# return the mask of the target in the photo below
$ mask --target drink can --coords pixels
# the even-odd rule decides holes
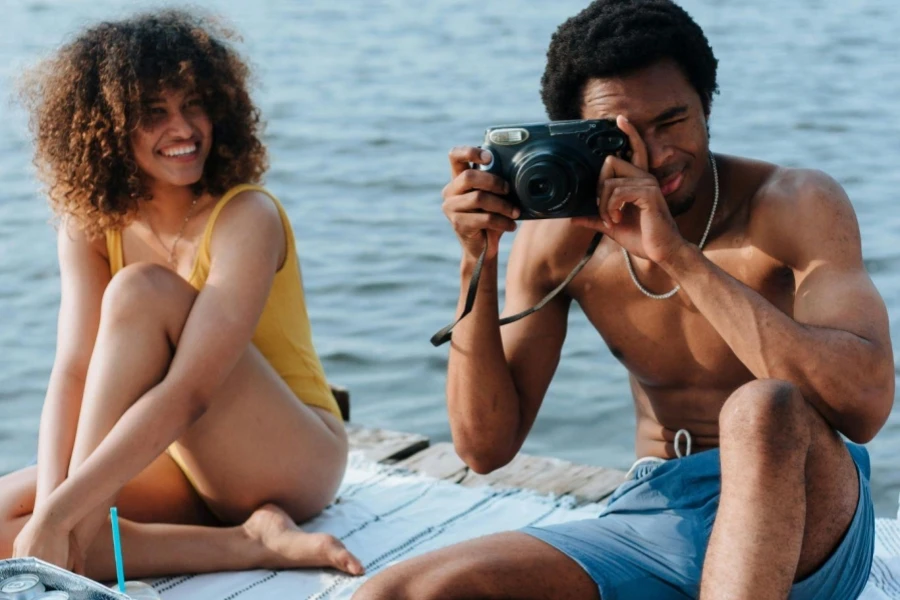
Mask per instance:
[[[27,573],[11,577],[0,582],[0,598],[4,598],[10,600],[33,600],[45,591],[45,586],[41,583],[40,578],[36,575]]]

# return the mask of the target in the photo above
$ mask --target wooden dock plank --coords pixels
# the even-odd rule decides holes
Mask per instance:
[[[456,453],[451,443],[440,442],[397,463],[398,466],[422,473],[433,477],[459,483],[467,474],[469,469]]]
[[[559,459],[523,454],[519,454],[510,464],[487,475],[479,475],[471,472],[462,480],[461,485],[471,486],[488,484],[496,487],[529,489],[538,492],[558,495],[567,494],[574,496],[578,504],[588,503],[601,501],[614,491],[624,480],[624,473],[617,470],[585,465],[579,465]]]
[[[425,449],[429,446],[429,439],[425,436],[418,434],[379,429],[370,429],[351,424],[345,423],[351,450],[362,450],[367,458],[375,462],[394,462],[410,456]]]
[[[487,475],[479,475],[470,470],[458,456],[450,443],[438,443],[401,461],[396,465],[434,477],[451,481],[470,487],[488,485],[504,488],[520,488],[533,490],[541,493],[573,495],[579,504],[601,501],[614,491],[616,487],[624,481],[624,473],[617,470],[585,465],[579,465],[560,459],[520,454],[508,465]]]

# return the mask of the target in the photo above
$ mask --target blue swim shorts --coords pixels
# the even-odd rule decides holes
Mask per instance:
[[[547,543],[576,561],[597,583],[602,600],[658,599],[662,600],[698,598],[703,561],[718,507],[720,492],[720,461],[717,449],[638,468],[635,478],[621,485],[611,497],[605,510],[598,518],[542,527],[528,527],[522,531]],[[847,447],[857,466],[859,485],[859,502],[848,531],[833,555],[815,573],[793,585],[789,600],[823,599],[830,598],[848,600],[856,598],[864,588],[870,572],[874,550],[874,510],[869,486],[870,467],[868,454],[864,447],[848,442]]]

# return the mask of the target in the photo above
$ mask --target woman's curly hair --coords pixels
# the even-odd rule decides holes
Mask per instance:
[[[90,28],[33,69],[23,80],[22,100],[31,113],[30,126],[35,138],[35,162],[42,180],[47,184],[51,206],[58,216],[73,216],[89,237],[96,238],[108,229],[121,228],[129,222],[140,201],[151,197],[134,157],[130,137],[135,130],[149,120],[147,100],[165,90],[189,90],[199,94],[213,126],[212,147],[201,179],[195,186],[195,193],[221,194],[238,183],[257,183],[267,167],[266,151],[259,138],[262,126],[259,113],[248,93],[249,68],[228,42],[235,36],[208,19],[177,10],[139,15],[124,21],[104,22]]]

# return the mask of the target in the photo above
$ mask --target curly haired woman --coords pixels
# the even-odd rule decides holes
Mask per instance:
[[[136,577],[266,567],[330,566],[356,575],[363,571],[360,562],[333,536],[303,532],[296,524],[315,516],[333,500],[346,466],[348,443],[339,410],[312,345],[292,230],[283,208],[270,193],[256,185],[266,168],[266,151],[258,139],[259,115],[247,92],[248,69],[226,40],[230,36],[205,20],[180,12],[164,12],[98,25],[84,32],[30,74],[24,94],[36,140],[36,163],[48,185],[52,207],[61,218],[58,247],[62,287],[57,350],[41,420],[37,465],[0,478],[0,556],[35,556],[99,579],[112,579],[115,572],[107,515],[111,505],[118,505],[129,574]]]

